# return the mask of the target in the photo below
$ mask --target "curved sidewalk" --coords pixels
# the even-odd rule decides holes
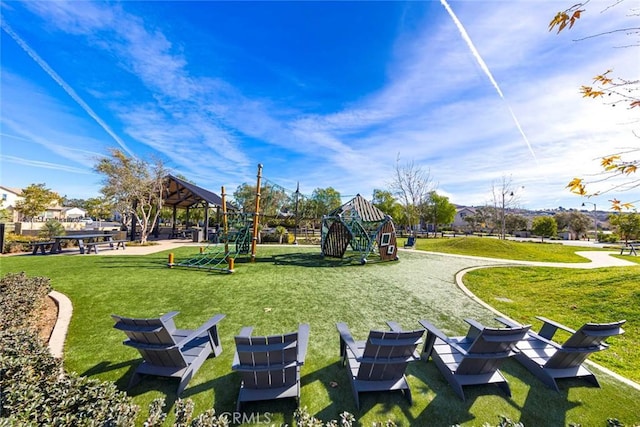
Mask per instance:
[[[463,280],[464,275],[468,272],[479,269],[486,268],[504,267],[517,265],[564,268],[589,269],[612,267],[639,266],[637,263],[632,262],[610,256],[618,253],[615,252],[593,251],[578,251],[577,254],[590,260],[590,262],[584,263],[563,263],[522,261],[506,260],[502,263],[483,266],[477,266],[466,268],[458,272],[455,276],[455,283],[470,299],[487,309],[499,317],[503,317],[512,320],[506,315],[479,298],[464,285]],[[585,363],[605,373],[623,383],[640,391],[640,384],[618,374],[590,360],[586,360]],[[470,257],[466,258],[483,259],[497,261],[493,258]]]

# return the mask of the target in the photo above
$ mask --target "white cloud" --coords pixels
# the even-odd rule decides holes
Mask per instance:
[[[47,26],[70,34],[86,47],[110,53],[119,70],[142,84],[135,94],[116,86],[98,89],[87,80],[83,90],[99,99],[118,121],[112,128],[145,146],[136,152],[161,154],[176,171],[198,181],[238,184],[253,179],[255,163],[265,163],[265,172],[291,183],[300,180],[309,188],[332,186],[344,193],[370,193],[370,189],[386,187],[397,155],[430,168],[441,189],[457,203],[483,204],[492,181],[508,174],[527,188],[527,202],[538,206],[569,198],[565,185],[572,177],[598,170],[593,159],[610,152],[613,146],[638,146],[638,141],[630,132],[633,115],[580,97],[578,87],[611,63],[621,72],[637,72],[637,58],[630,51],[611,48],[612,39],[575,43],[570,38],[624,24],[622,11],[596,19],[597,3],[589,3],[595,9],[570,33],[557,36],[547,31],[547,24],[558,7],[558,2],[448,2],[470,37],[465,41],[444,8],[425,18],[423,26],[397,36],[392,63],[384,64],[388,77],[385,85],[365,96],[347,101],[340,110],[309,114],[303,103],[284,103],[292,97],[275,95],[270,99],[264,93],[259,97],[232,86],[224,75],[197,75],[186,37],[171,32],[168,24],[132,14],[127,3],[113,4],[82,2],[29,2],[25,5],[47,22]],[[74,153],[26,131],[15,118],[12,124],[22,135],[72,160]],[[296,88],[312,84],[294,71]],[[275,70],[286,69],[264,59],[264,66]]]

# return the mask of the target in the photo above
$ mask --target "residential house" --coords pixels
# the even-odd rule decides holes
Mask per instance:
[[[87,211],[81,208],[75,207],[64,207],[62,213],[62,218],[67,219],[65,220],[71,221],[86,217],[86,215]]]
[[[23,200],[22,189],[4,186],[0,185],[0,200],[3,202],[0,208],[5,209],[9,212],[9,222],[18,222],[26,220],[20,212],[20,211],[15,208],[17,202]],[[49,219],[62,219],[63,207],[58,202],[54,202],[37,219],[45,221]]]
[[[19,212],[15,210],[16,202],[23,199],[21,189],[13,188],[0,185],[0,203],[1,201],[0,209],[7,209],[9,216],[9,222],[15,222],[19,221],[20,217]]]

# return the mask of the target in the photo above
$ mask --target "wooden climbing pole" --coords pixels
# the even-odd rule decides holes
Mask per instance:
[[[261,183],[262,175],[262,164],[258,164],[257,182],[256,189],[256,194],[254,216],[252,233],[251,256],[251,263],[255,262],[256,254],[256,249],[258,237],[259,223],[260,196]]]

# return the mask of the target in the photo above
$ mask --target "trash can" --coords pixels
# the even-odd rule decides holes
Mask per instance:
[[[203,236],[203,230],[202,228],[194,227],[192,232],[193,242],[199,242],[203,241],[204,237]]]

